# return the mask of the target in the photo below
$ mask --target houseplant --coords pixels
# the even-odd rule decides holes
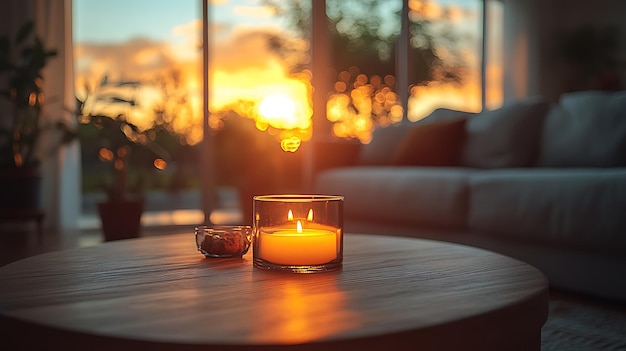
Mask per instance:
[[[3,195],[0,208],[18,209],[39,207],[39,191],[41,179],[40,166],[44,156],[56,150],[56,146],[73,139],[74,133],[63,122],[50,122],[51,119],[43,118],[42,107],[44,103],[42,71],[52,58],[56,56],[56,51],[46,48],[39,37],[34,34],[34,22],[30,21],[24,24],[13,39],[5,36],[0,38],[0,100],[2,104],[0,108],[0,191]]]
[[[99,183],[107,196],[107,200],[97,203],[105,241],[139,237],[141,227],[141,217],[144,210],[144,199],[142,189],[142,180],[140,172],[132,172],[133,168],[151,171],[156,168],[164,168],[168,156],[166,151],[157,144],[152,136],[156,134],[153,129],[141,129],[129,120],[129,115],[137,106],[136,98],[124,96],[124,90],[134,90],[139,86],[139,82],[108,82],[105,76],[101,81],[97,90],[81,100],[77,98],[77,111],[79,126],[79,136],[83,142],[83,152],[86,158],[97,158],[104,163],[108,172],[103,173]]]

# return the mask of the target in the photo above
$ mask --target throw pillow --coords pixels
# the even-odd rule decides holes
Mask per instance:
[[[540,160],[540,165],[546,167],[605,167],[626,166],[626,91],[616,92],[587,91],[566,94],[561,97],[559,104],[553,108],[547,118],[542,140],[542,150]]]
[[[407,122],[402,122],[391,126],[375,128],[370,143],[363,145],[360,151],[358,162],[359,165],[364,165],[389,166],[394,165],[394,156],[397,152],[400,143],[416,124]],[[464,118],[474,113],[442,108],[437,108],[430,114],[416,123],[420,124],[425,123],[431,123],[455,119]]]
[[[419,123],[409,131],[400,144],[393,158],[393,164],[401,166],[457,166],[459,163],[460,152],[464,142],[466,118],[458,118],[454,120],[448,120],[426,123]]]
[[[406,134],[410,131],[410,125],[407,123],[401,123],[387,127],[374,129],[371,142],[362,146],[359,156],[358,164],[363,165],[374,165],[378,166],[383,165],[387,166],[392,165],[392,156],[398,146],[399,141],[403,139]]]
[[[482,112],[469,118],[466,124],[466,142],[463,149],[462,158],[463,165],[468,167],[485,168],[528,167],[536,164],[543,123],[549,107],[548,103],[540,99],[529,99],[506,104],[498,110]]]

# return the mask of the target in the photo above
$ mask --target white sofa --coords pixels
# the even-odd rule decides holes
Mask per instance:
[[[536,266],[545,273],[554,288],[611,299],[626,301],[626,91],[612,93],[588,91],[563,95],[558,104],[549,104],[537,98],[510,103],[497,110],[473,114],[440,109],[421,121],[376,130],[370,145],[354,146],[340,159],[342,144],[327,145],[316,153],[317,171],[313,192],[344,195],[344,231],[409,236],[449,241],[481,247],[511,256]]]

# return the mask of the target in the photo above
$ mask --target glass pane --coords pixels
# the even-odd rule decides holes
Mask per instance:
[[[428,115],[437,107],[476,112],[481,111],[481,80],[482,0],[409,0],[408,87],[399,86],[400,61],[398,56],[401,52],[398,42],[401,33],[401,12],[404,0],[383,1],[377,0],[327,0],[327,9],[332,35],[334,67],[337,73],[333,92],[328,101],[328,119],[335,124],[333,130],[336,136],[359,139],[363,143],[369,143],[375,127],[384,127],[401,121],[406,115],[410,121],[416,121]],[[409,91],[408,111],[404,112],[399,96],[403,95],[402,88]]]
[[[167,1],[115,0],[105,1],[73,0],[73,17],[75,80],[77,98],[82,101],[81,133],[83,200],[83,227],[98,227],[96,204],[109,196],[146,197],[146,211],[142,219],[144,224],[186,224],[202,222],[204,217],[200,208],[198,145],[202,138],[202,96],[200,36],[201,20],[200,3],[196,0]]]
[[[333,123],[333,133],[337,136],[345,138],[355,138],[364,143],[370,142],[372,132],[376,126],[386,126],[400,121],[403,116],[403,108],[396,89],[396,41],[400,33],[400,11],[402,7],[402,1],[351,0],[353,1],[327,0],[327,13],[330,23],[332,60],[335,73],[333,91],[329,98],[327,106],[327,118]]]
[[[219,187],[232,187],[238,190],[244,223],[251,224],[252,207],[252,196],[275,193],[296,192],[300,187],[302,179],[301,168],[302,158],[299,146],[311,138],[311,89],[309,65],[309,29],[310,1],[231,0],[210,3],[210,60],[209,64],[210,84],[210,124],[216,145],[215,149],[217,180]]]
[[[413,121],[421,119],[437,108],[446,108],[466,111],[477,112],[481,110],[481,65],[482,25],[482,0],[410,0],[409,4],[411,57],[414,71],[410,74],[411,82],[408,118]]]

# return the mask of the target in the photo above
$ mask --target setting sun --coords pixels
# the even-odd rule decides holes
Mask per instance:
[[[290,98],[284,95],[271,95],[264,98],[259,105],[259,114],[272,124],[271,121],[279,121],[286,125],[293,124],[295,117],[296,107],[294,101]]]

